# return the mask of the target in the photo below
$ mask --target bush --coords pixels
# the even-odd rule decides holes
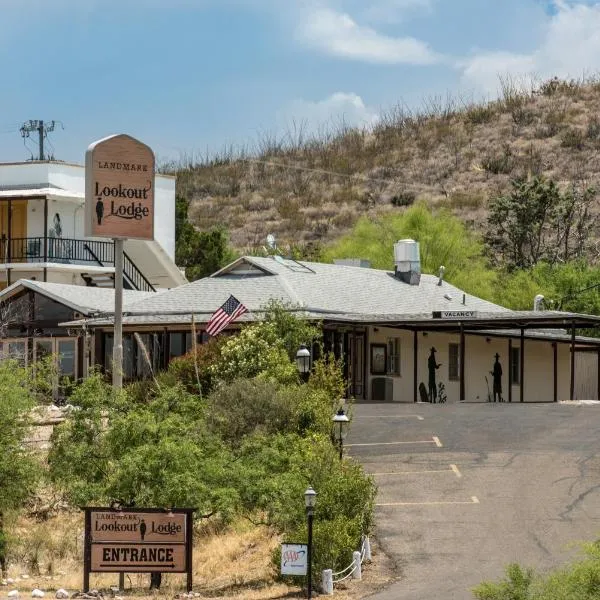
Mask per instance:
[[[227,339],[226,337],[219,337],[215,338],[211,338],[207,343],[196,345],[195,351],[193,349],[184,355],[173,360],[169,363],[168,373],[172,375],[175,379],[185,386],[190,393],[208,394],[212,389],[214,381],[214,374],[211,366],[220,359],[221,353],[221,348]]]
[[[486,171],[495,174],[509,174],[513,171],[515,164],[515,160],[510,146],[506,145],[505,146],[501,154],[488,154],[482,159],[481,166]]]
[[[416,193],[409,191],[401,191],[393,196],[390,200],[392,205],[398,207],[410,206],[415,203],[416,197]]]
[[[570,148],[580,150],[584,149],[585,141],[585,136],[583,132],[579,129],[575,128],[569,128],[562,133],[561,138],[561,146],[566,148]]]

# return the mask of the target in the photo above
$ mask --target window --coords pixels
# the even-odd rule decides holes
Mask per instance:
[[[387,354],[388,364],[387,371],[388,375],[401,376],[400,348],[400,338],[388,338],[387,345]]]
[[[459,381],[460,377],[459,360],[459,344],[453,343],[449,343],[449,356],[448,377],[450,381]]]
[[[511,380],[513,384],[520,385],[520,348],[511,348],[510,366],[511,372]]]

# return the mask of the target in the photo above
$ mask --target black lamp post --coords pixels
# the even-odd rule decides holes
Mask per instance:
[[[307,549],[307,598],[312,599],[312,540],[313,526],[314,506],[315,508],[317,494],[310,485],[304,494],[306,511],[308,532]]]
[[[341,407],[332,418],[334,439],[337,441],[339,448],[339,457],[341,461],[343,458],[343,442],[346,437],[349,423],[349,419]]]
[[[299,373],[301,377],[304,381],[308,380],[310,370],[311,354],[306,345],[301,345],[296,354],[296,366]]]

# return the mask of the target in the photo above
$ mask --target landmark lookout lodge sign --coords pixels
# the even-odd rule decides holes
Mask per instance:
[[[85,508],[85,519],[84,589],[89,589],[89,572],[140,572],[187,573],[187,587],[191,590],[192,580],[192,509],[133,509]]]
[[[91,144],[86,153],[86,236],[111,238],[153,240],[154,224],[155,161],[153,152],[148,146],[125,134],[107,137]]]

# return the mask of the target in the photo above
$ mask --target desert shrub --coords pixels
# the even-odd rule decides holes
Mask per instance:
[[[481,165],[484,170],[490,173],[497,174],[510,174],[513,170],[515,166],[515,158],[509,145],[507,143],[504,147],[501,153],[490,153],[484,156],[481,162]]]
[[[600,119],[594,115],[589,119],[586,132],[586,137],[591,140],[595,140],[595,141],[600,139]]]
[[[456,191],[451,193],[449,200],[450,205],[454,208],[459,209],[477,209],[481,207],[485,201],[482,193],[472,193],[464,191]]]
[[[569,128],[561,134],[561,146],[565,148],[569,148],[579,150],[583,150],[585,143],[585,134],[580,129],[576,128]]]
[[[390,203],[394,206],[399,207],[410,206],[415,203],[416,197],[416,193],[411,191],[404,190],[394,194],[390,200]]]
[[[498,583],[484,582],[473,590],[474,596],[479,600],[532,600],[531,589],[533,581],[533,571],[530,569],[524,569],[515,563],[511,563],[506,569],[506,579]]]
[[[489,103],[487,104],[475,105],[467,109],[464,114],[465,121],[474,125],[489,123],[497,115],[496,108],[493,104]]]

